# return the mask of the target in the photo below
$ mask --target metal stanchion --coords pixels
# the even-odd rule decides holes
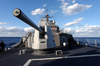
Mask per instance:
[[[88,43],[85,43],[85,47],[89,46],[88,45]]]
[[[79,39],[77,39],[77,44],[79,44],[79,40],[78,42]]]
[[[7,51],[7,48],[5,48],[5,51]]]
[[[95,39],[94,41],[95,43],[95,47],[97,47],[97,43]]]

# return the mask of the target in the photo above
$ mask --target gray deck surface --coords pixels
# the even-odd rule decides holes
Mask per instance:
[[[68,49],[68,47],[59,47],[55,49],[57,50],[61,50],[63,51],[63,55],[60,55],[56,56],[55,53],[43,55],[35,55],[31,54],[33,53],[33,50],[28,48],[26,48],[27,50],[25,54],[19,55],[18,56],[19,50],[20,49],[13,49],[4,53],[5,54],[0,54],[0,66],[24,66],[22,65],[26,66],[24,65],[28,66],[26,65],[31,66],[100,66],[100,49],[91,47],[86,47],[79,45],[73,45],[71,50]],[[24,49],[23,47],[22,49]]]

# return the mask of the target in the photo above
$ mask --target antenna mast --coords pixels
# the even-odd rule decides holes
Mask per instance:
[[[48,9],[46,9],[46,16],[48,13]]]

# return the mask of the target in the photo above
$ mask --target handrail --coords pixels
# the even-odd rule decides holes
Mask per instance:
[[[27,38],[25,40],[20,46],[19,49],[23,46],[26,40],[28,39],[31,34],[29,34]]]

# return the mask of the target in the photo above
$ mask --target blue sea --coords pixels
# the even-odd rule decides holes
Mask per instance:
[[[78,42],[91,43],[95,43],[95,42],[99,44],[100,44],[100,37],[74,37],[74,39]]]
[[[78,42],[83,43],[87,43],[92,45],[90,46],[95,46],[95,42],[97,45],[98,46],[100,46],[100,37],[74,37],[74,39]],[[5,46],[6,48],[9,44],[9,47],[14,44],[18,43],[20,41],[21,37],[0,37],[0,41],[3,40],[3,42],[4,42],[6,46]]]
[[[87,43],[88,46],[96,47],[100,48],[100,37],[74,37],[75,40],[81,44],[85,45]]]
[[[12,48],[12,45],[16,44],[20,41],[21,37],[0,37],[0,43],[2,39],[5,44],[5,47],[9,47]]]

